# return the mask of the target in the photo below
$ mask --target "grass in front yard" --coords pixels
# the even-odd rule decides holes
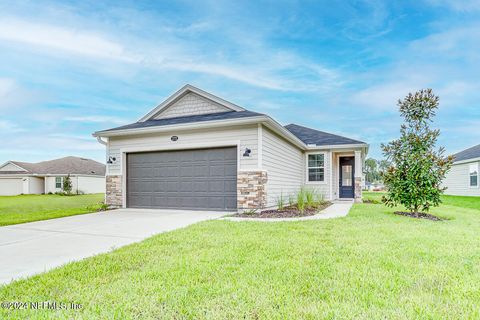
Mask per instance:
[[[57,195],[30,195],[8,196],[0,196],[0,226],[3,226],[22,223],[56,218],[93,212],[100,208],[100,204],[104,199],[104,194],[88,194],[86,195],[65,196]]]
[[[80,311],[66,310],[55,311],[47,310],[0,310],[0,317],[15,318],[76,318],[157,319],[161,318],[216,319],[296,319],[300,318],[355,319],[451,319],[480,318],[480,211],[449,205],[434,209],[432,213],[451,219],[447,221],[435,222],[393,215],[393,210],[378,204],[355,204],[348,217],[338,219],[271,223],[253,222],[208,221],[172,232],[158,235],[140,243],[62,267],[47,273],[0,288],[0,301],[52,301],[81,303],[84,307]],[[477,202],[480,209],[480,197]]]

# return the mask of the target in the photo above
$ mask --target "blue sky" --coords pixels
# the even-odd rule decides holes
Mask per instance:
[[[431,0],[403,1],[281,1],[182,1],[144,2],[114,1],[102,4],[89,0],[80,2],[29,1],[0,1],[0,160],[38,161],[69,155],[77,155],[104,161],[104,149],[90,134],[95,131],[135,121],[187,82],[251,110],[267,113],[283,124],[296,123],[362,140],[371,144],[370,156],[381,158],[380,144],[398,136],[400,120],[395,102],[410,91],[430,87],[439,95],[441,103],[435,125],[443,131],[439,142],[452,152],[480,143],[480,1]]]

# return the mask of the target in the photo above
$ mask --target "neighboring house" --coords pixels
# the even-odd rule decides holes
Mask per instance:
[[[327,199],[350,198],[360,202],[364,160],[369,146],[364,142],[320,131],[294,124],[283,126],[267,115],[250,111],[192,86],[186,85],[135,123],[112,129],[97,132],[93,134],[107,149],[106,201],[109,205],[120,207],[184,209],[237,210],[271,207],[276,206],[276,201],[281,195],[285,198],[296,193],[303,186],[315,188]]]
[[[13,161],[9,161],[0,166],[0,195],[38,194],[51,193],[62,191],[64,177],[70,175],[72,186],[72,192],[93,193],[101,193],[105,192],[105,165],[92,160],[76,157],[65,157],[63,158],[35,163]]]
[[[480,144],[453,155],[454,157],[454,162],[451,169],[447,174],[442,186],[448,187],[444,194],[454,195],[473,196],[480,196],[480,179],[479,175],[480,157]]]
[[[363,189],[370,191],[383,191],[385,188],[383,183],[379,182],[366,182],[365,184],[365,188]]]

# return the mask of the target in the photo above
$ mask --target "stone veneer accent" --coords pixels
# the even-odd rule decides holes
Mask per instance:
[[[118,208],[122,207],[122,176],[120,175],[107,175],[106,178],[106,198],[105,196],[106,204],[112,207]]]
[[[355,198],[355,202],[360,203],[362,202],[362,178],[360,177],[355,177],[355,185],[354,190]]]
[[[253,209],[261,209],[266,207],[267,202],[267,198],[266,185],[268,180],[266,171],[239,171],[237,177],[237,206],[238,210]]]

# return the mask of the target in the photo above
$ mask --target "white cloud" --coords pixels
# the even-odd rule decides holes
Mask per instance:
[[[16,87],[15,82],[13,79],[4,78],[0,78],[0,99],[7,97],[15,88]]]
[[[137,38],[133,38],[128,41],[114,41],[103,33],[44,23],[32,22],[12,17],[0,18],[0,40],[42,49],[42,53],[58,57],[63,55],[72,61],[72,53],[78,58],[100,59],[100,62],[114,62],[125,63],[136,68],[148,68],[162,71],[169,70],[189,73],[198,73],[216,76],[241,82],[252,86],[274,90],[289,91],[316,91],[331,87],[339,78],[337,71],[299,57],[298,55],[270,48],[252,41],[239,57],[232,59],[228,57],[216,57],[215,51],[205,51],[201,41],[195,42],[186,41],[171,35],[161,39],[153,45]],[[98,71],[112,70],[101,65]]]
[[[5,120],[0,120],[0,131],[2,131],[6,133],[15,133],[25,131],[25,130],[21,128],[13,122]]]
[[[120,44],[110,40],[100,34],[84,31],[80,29],[74,29],[39,23],[34,23],[15,18],[4,18],[0,20],[0,40],[18,42],[34,46],[39,46],[51,50],[60,50],[75,54],[92,57],[113,59],[128,62],[138,62],[138,58],[126,52],[125,48]]]
[[[91,115],[93,116],[71,116],[63,118],[62,120],[66,121],[77,122],[85,122],[100,123],[104,123],[125,124],[131,122],[129,120],[117,117],[111,116]]]

